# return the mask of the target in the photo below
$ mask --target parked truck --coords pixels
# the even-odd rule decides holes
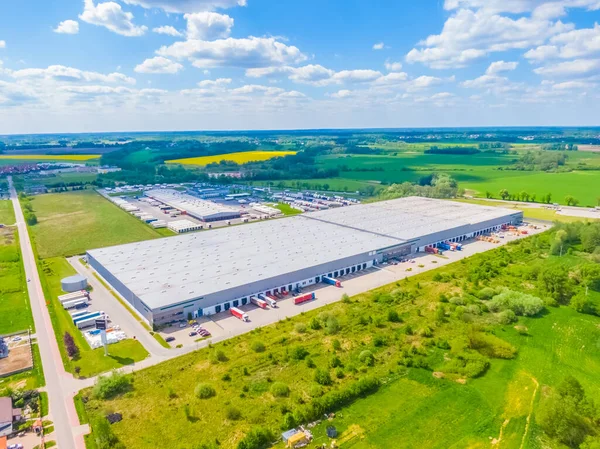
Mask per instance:
[[[324,276],[322,279],[323,282],[327,284],[333,285],[341,288],[341,283],[340,281],[330,277]]]
[[[260,299],[266,302],[271,308],[275,308],[277,307],[277,303],[276,300],[268,295],[264,296],[266,295],[259,294],[258,297]]]
[[[64,309],[66,310],[74,308],[80,309],[88,306],[89,302],[88,304],[87,298],[79,298],[81,299],[77,299],[70,301],[66,301],[62,303]]]
[[[76,325],[78,329],[82,329],[96,325],[95,324],[96,320],[101,319],[107,319],[108,321],[108,316],[103,313],[105,312],[95,312],[97,313],[92,313],[78,318],[74,320]]]
[[[101,316],[105,314],[102,310],[97,312],[89,312],[85,314],[80,315],[76,317],[73,317],[73,321],[75,325],[76,324],[80,321],[90,318],[96,318]]]
[[[71,313],[71,317],[74,319],[81,316],[86,315],[90,313],[89,311],[76,311]]]
[[[247,322],[249,321],[249,319],[248,315],[241,310],[235,307],[231,307],[230,310],[231,314],[236,317],[242,321]]]
[[[69,301],[76,300],[76,299],[89,298],[89,292],[85,290],[80,290],[78,291],[58,296],[59,301],[62,303]]]
[[[263,309],[266,309],[267,307],[267,302],[263,300],[253,296],[250,298],[251,303]]]
[[[294,298],[294,302],[296,305],[301,304],[308,301],[316,299],[315,293],[311,292],[303,295],[298,296]]]

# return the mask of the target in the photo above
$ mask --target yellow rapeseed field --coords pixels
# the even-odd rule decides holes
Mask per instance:
[[[85,154],[59,155],[18,155],[13,154],[9,155],[0,155],[0,159],[15,160],[24,160],[43,161],[47,160],[52,161],[86,161],[99,158],[101,155]]]
[[[204,166],[213,163],[218,163],[224,160],[231,161],[241,164],[257,161],[264,161],[272,158],[293,155],[297,153],[294,151],[251,151],[247,152],[242,152],[232,153],[210,156],[199,157],[170,160],[166,162],[178,164]]]

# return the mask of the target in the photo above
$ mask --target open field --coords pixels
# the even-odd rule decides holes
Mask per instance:
[[[38,224],[30,227],[34,243],[41,258],[82,254],[89,249],[126,243],[157,238],[161,235],[149,226],[119,208],[93,191],[74,191],[64,193],[40,195],[31,198],[31,204],[38,219]]]
[[[213,163],[218,163],[222,161],[232,161],[241,164],[258,161],[263,161],[278,157],[288,156],[297,154],[295,151],[250,151],[246,152],[231,153],[219,155],[179,159],[166,161],[168,163],[188,165],[204,166]]]
[[[45,379],[40,355],[38,345],[34,343],[32,347],[33,361],[33,368],[29,371],[2,378],[0,378],[0,390],[5,388],[18,389],[36,389],[45,385]]]
[[[81,368],[80,375],[84,377],[88,377],[140,361],[147,357],[148,353],[137,340],[129,339],[109,345],[109,357],[105,357],[103,347],[92,350],[80,331],[76,328],[68,311],[64,310],[57,298],[62,292],[60,284],[60,280],[65,277],[76,273],[72,266],[62,257],[44,259],[38,263],[43,290],[63,361],[66,370],[73,373],[76,367]],[[73,337],[80,351],[80,357],[70,361],[63,343],[64,332],[69,332]]]
[[[338,413],[332,423],[342,432],[337,443],[346,448],[484,448],[503,431],[502,448],[542,447],[559,448],[543,436],[535,420],[539,389],[553,387],[568,373],[577,377],[593,400],[600,400],[600,386],[595,378],[600,367],[600,318],[579,314],[569,307],[548,307],[534,318],[519,318],[520,332],[511,324],[500,324],[499,317],[475,296],[484,286],[505,287],[543,297],[542,287],[531,275],[561,265],[573,270],[590,259],[587,255],[576,253],[560,258],[546,254],[553,235],[546,233],[419,275],[274,324],[131,375],[133,383],[130,391],[107,401],[98,400],[87,390],[82,394],[90,399],[85,406],[92,422],[110,412],[122,412],[124,420],[110,427],[125,447],[133,449],[160,446],[179,448],[218,444],[225,448],[235,447],[246,432],[259,426],[271,429],[273,433],[322,417],[324,410]],[[334,392],[347,392],[362,379],[377,379],[381,385],[339,405],[333,400]],[[212,396],[201,400],[193,391],[201,383],[213,388]],[[325,442],[323,425],[315,429],[318,443]],[[531,429],[526,431],[525,423],[531,415]],[[316,403],[336,404],[317,409]]]
[[[13,228],[0,228],[0,335],[4,334],[33,328],[33,321],[27,292],[26,291],[26,281],[21,256],[17,233]]]
[[[33,162],[46,161],[83,162],[100,158],[100,154],[82,154],[60,155],[45,155],[31,154],[27,155],[7,154],[0,155],[0,160],[19,160]]]
[[[11,200],[0,200],[0,224],[11,225],[15,223],[15,217],[13,208]]]
[[[283,214],[287,216],[290,215],[297,215],[303,212],[291,207],[290,205],[283,203],[278,203],[273,205],[272,206],[280,210]]]
[[[90,183],[96,180],[99,176],[95,173],[84,173],[69,172],[65,173],[61,173],[54,176],[32,177],[25,178],[25,184],[41,184],[50,188],[69,184],[70,183]]]

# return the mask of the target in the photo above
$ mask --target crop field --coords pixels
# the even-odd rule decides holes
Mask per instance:
[[[103,347],[92,350],[80,331],[75,326],[69,313],[60,304],[58,296],[64,293],[61,288],[60,279],[77,273],[65,258],[57,257],[43,260],[38,263],[42,284],[52,323],[65,368],[69,372],[73,373],[76,366],[80,368],[80,375],[84,377],[92,376],[143,360],[149,355],[138,340],[128,339],[109,346],[109,357],[105,357]],[[68,332],[73,336],[74,340],[80,351],[80,356],[76,359],[70,361],[63,343],[64,332]]]
[[[13,206],[11,200],[0,200],[0,224],[5,224],[7,225],[15,223],[15,218]]]
[[[29,300],[26,290],[26,281],[21,256],[17,232],[12,228],[0,228],[0,335],[4,334],[33,328],[33,322]]]
[[[0,160],[9,161],[19,160],[20,161],[36,162],[41,161],[41,162],[48,161],[61,161],[70,162],[74,161],[79,162],[83,162],[91,160],[100,158],[100,155],[96,154],[81,154],[59,155],[48,155],[50,154],[42,155],[33,154],[25,155],[20,155],[14,154],[8,155],[4,154],[0,156]]]
[[[324,412],[313,404],[337,403],[332,399],[377,379],[380,385],[324,411],[335,411],[337,417],[314,428],[315,444],[330,443],[325,434],[327,425],[334,425],[340,433],[337,441],[340,448],[486,448],[494,438],[502,449],[560,448],[545,437],[536,420],[540,397],[569,374],[576,377],[593,400],[600,400],[600,384],[596,381],[600,363],[600,317],[580,314],[570,307],[547,307],[534,318],[519,317],[518,323],[502,324],[496,314],[489,312],[484,302],[473,295],[484,287],[504,287],[542,297],[542,287],[529,280],[531,273],[562,265],[573,270],[590,260],[588,255],[576,252],[561,258],[546,254],[553,235],[546,233],[413,277],[277,323],[128,376],[133,381],[128,392],[103,401],[89,390],[84,391],[85,407],[93,423],[111,412],[123,413],[123,420],[110,427],[124,446],[133,449],[161,446],[177,448],[218,446],[232,448],[252,429],[267,428],[275,435],[300,423],[320,419]],[[597,301],[600,293],[592,292]]]
[[[31,198],[31,204],[38,219],[38,224],[30,227],[34,243],[41,258],[81,254],[90,249],[157,238],[161,235],[149,226],[119,208],[93,191],[75,191],[62,193],[39,195]]]
[[[247,152],[230,153],[220,155],[199,157],[180,159],[166,161],[167,163],[189,165],[204,166],[213,163],[218,163],[222,161],[232,161],[240,164],[244,164],[250,162],[263,161],[278,157],[282,157],[296,154],[296,151],[249,151]]]

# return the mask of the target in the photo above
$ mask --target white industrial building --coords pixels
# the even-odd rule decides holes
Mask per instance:
[[[167,224],[168,229],[174,232],[179,233],[185,233],[199,230],[203,229],[203,225],[185,219],[183,220],[172,221]]]
[[[337,277],[366,269],[391,257],[404,256],[446,241],[461,241],[499,229],[502,225],[521,223],[523,215],[521,211],[424,198],[412,197],[321,211],[279,220],[258,222],[252,225],[229,227],[207,232],[129,244],[88,251],[88,262],[102,276],[151,324],[162,324],[192,316],[207,315],[248,303],[250,295],[287,291],[320,282],[323,276]]]
[[[201,199],[179,191],[170,189],[157,189],[146,191],[144,195],[162,204],[178,210],[190,216],[202,221],[206,222],[235,219],[240,218],[241,214],[239,210],[224,205]]]

